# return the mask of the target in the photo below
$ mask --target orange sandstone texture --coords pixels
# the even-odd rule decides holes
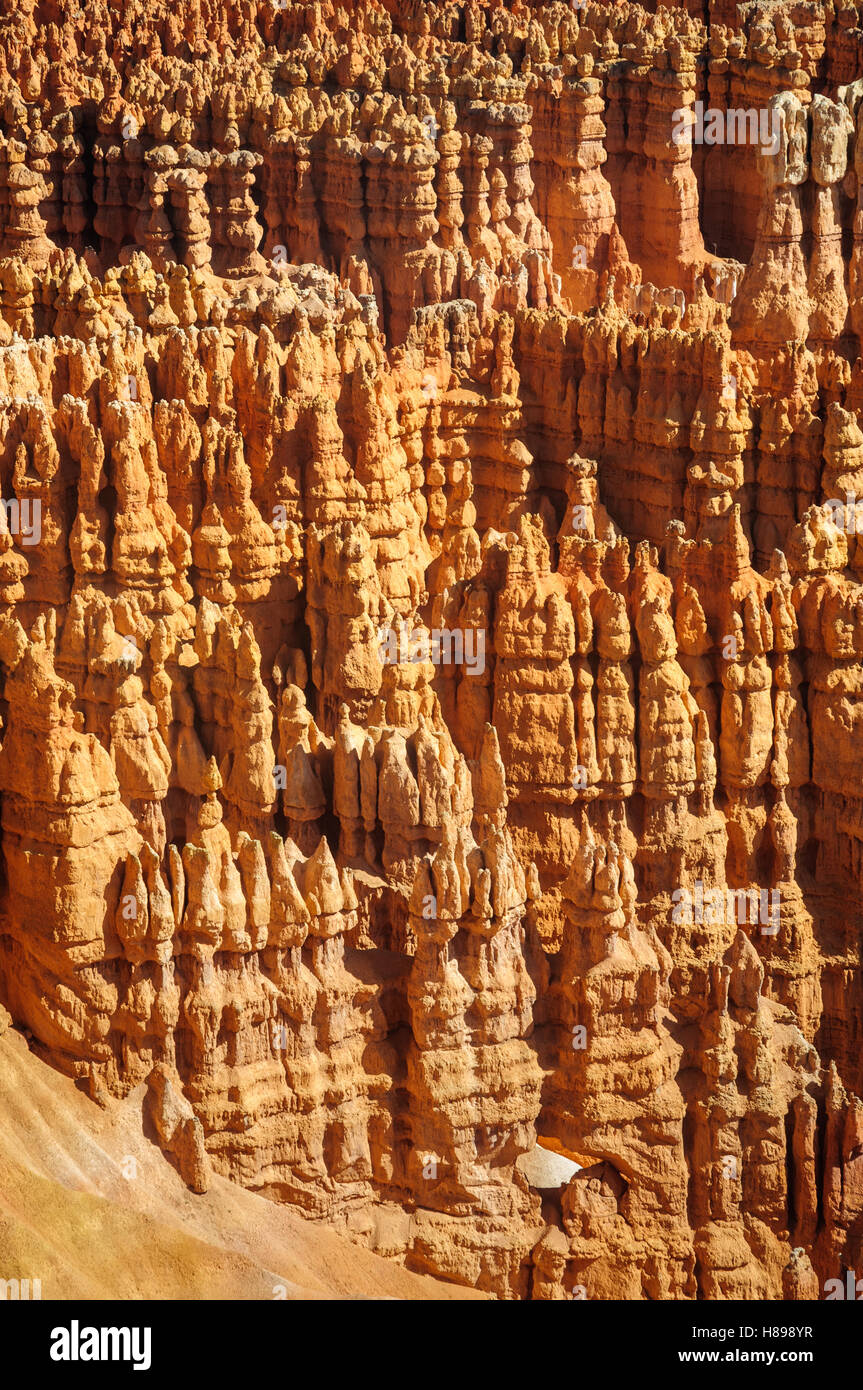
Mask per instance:
[[[457,3],[41,3],[0,0],[0,851],[0,1002],[40,1056],[108,1107],[142,1091],[146,1121],[177,1174],[202,1201],[225,1177],[417,1272],[509,1299],[808,1299],[863,1260],[863,902],[863,511],[861,198],[863,109],[857,10],[837,4],[760,7]],[[765,113],[771,145],[675,141],[676,115],[696,104]],[[559,1155],[570,1176],[548,1187],[536,1144]]]

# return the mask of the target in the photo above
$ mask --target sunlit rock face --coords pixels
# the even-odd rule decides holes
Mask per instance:
[[[863,1264],[863,986],[859,950],[863,856],[863,260],[863,86],[856,10],[811,19],[717,3],[650,12],[634,4],[318,3],[40,5],[0,2],[0,865],[0,1000],[41,1056],[107,1104],[145,1082],[154,1134],[195,1193],[221,1174],[420,1272],[513,1299],[818,1298],[826,1281]]]

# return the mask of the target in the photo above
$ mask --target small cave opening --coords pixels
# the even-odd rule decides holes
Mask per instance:
[[[585,1166],[574,1155],[554,1138],[538,1135],[533,1149],[519,1156],[516,1166],[530,1185],[541,1197],[543,1218],[548,1224],[560,1226],[562,1222],[561,1196],[572,1177]]]
[[[528,1160],[536,1156],[538,1164],[545,1165],[542,1171],[562,1175],[566,1170],[566,1176],[561,1176],[560,1181],[564,1183],[577,1171],[584,1167],[584,1160],[562,1144],[554,1137],[537,1134],[535,1148],[521,1158]]]

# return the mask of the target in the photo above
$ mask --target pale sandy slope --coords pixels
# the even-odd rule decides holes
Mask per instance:
[[[443,1299],[480,1297],[473,1292],[410,1273],[289,1209],[269,1202],[219,1177],[203,1197],[190,1193],[156,1147],[142,1134],[142,1090],[102,1111],[72,1083],[31,1054],[23,1037],[10,1029],[0,1036],[0,1279],[41,1278],[43,1299],[273,1299],[276,1286],[285,1286],[287,1298],[347,1298]],[[137,1160],[137,1178],[127,1181],[120,1166],[129,1156]]]

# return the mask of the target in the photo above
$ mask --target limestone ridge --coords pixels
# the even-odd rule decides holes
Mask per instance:
[[[0,0],[0,1000],[39,1054],[105,1105],[144,1084],[152,1133],[195,1194],[225,1176],[418,1271],[509,1298],[815,1298],[846,1268],[863,1270],[861,871],[863,864],[863,514],[861,190],[863,111],[857,10],[839,4],[739,7],[721,0],[651,13],[637,5],[360,3],[88,4]],[[674,113],[695,105],[769,111],[776,148],[674,142]],[[538,1141],[578,1167],[561,1187],[532,1186],[528,1161]]]

